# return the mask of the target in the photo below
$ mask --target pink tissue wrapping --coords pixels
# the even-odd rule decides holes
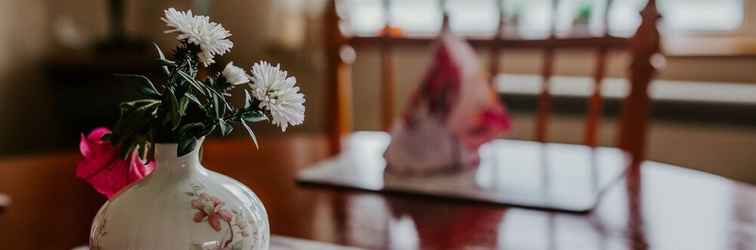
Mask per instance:
[[[430,173],[476,166],[479,160],[477,151],[478,147],[510,129],[510,119],[505,107],[499,101],[495,92],[484,76],[475,52],[466,42],[451,34],[443,34],[435,49],[432,63],[421,84],[414,93],[403,115],[403,119],[395,123],[392,132],[392,140],[384,155],[388,163],[388,172],[413,173]]]
[[[87,181],[94,189],[105,196],[110,199],[122,189],[131,184],[140,180],[151,173],[155,167],[154,162],[145,162],[138,155],[137,150],[133,150],[127,159],[122,159],[119,155],[117,148],[113,146],[111,142],[102,140],[103,136],[112,133],[108,128],[96,128],[85,137],[82,133],[80,144],[80,149],[83,159],[77,163],[76,176]]]

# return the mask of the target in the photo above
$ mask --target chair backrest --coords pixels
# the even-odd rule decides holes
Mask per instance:
[[[561,38],[556,36],[554,20],[552,22],[550,36],[544,39],[514,39],[505,37],[505,16],[501,14],[496,37],[483,39],[477,38],[467,39],[473,47],[487,48],[490,56],[489,72],[493,77],[499,73],[501,49],[510,48],[536,49],[542,51],[543,57],[541,72],[543,86],[538,97],[538,107],[535,124],[535,139],[544,142],[547,138],[547,131],[552,103],[550,88],[555,62],[555,51],[561,49],[587,49],[595,51],[595,66],[593,76],[593,91],[588,103],[584,140],[584,144],[596,147],[603,102],[601,85],[605,76],[608,50],[627,50],[631,56],[628,78],[630,92],[624,101],[619,126],[618,146],[629,152],[633,159],[643,160],[644,153],[649,101],[648,86],[658,70],[652,63],[652,58],[660,52],[660,37],[657,27],[657,22],[660,17],[655,0],[649,0],[641,12],[642,21],[635,34],[630,38],[616,37],[609,35],[607,21],[608,13],[605,13],[603,35],[594,37],[577,37]],[[427,45],[433,42],[434,38],[402,36],[386,23],[383,31],[374,36],[347,36],[341,32],[342,20],[337,9],[338,5],[337,0],[331,0],[325,13],[324,20],[327,67],[326,81],[330,94],[330,123],[331,146],[334,153],[340,151],[342,138],[352,131],[352,93],[350,64],[354,61],[356,54],[355,48],[375,47],[380,49],[381,61],[381,104],[382,126],[387,131],[391,125],[394,113],[395,68],[393,64],[393,49],[400,46]],[[444,13],[443,30],[448,28],[449,15]],[[558,6],[558,0],[554,0],[552,6]],[[608,0],[606,11],[612,0]],[[492,0],[500,4],[501,0]],[[443,0],[438,0],[443,7]],[[384,0],[387,5],[390,1]]]

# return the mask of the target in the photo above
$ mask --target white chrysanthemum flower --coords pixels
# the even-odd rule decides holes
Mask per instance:
[[[251,87],[253,96],[260,101],[260,108],[267,109],[271,114],[273,124],[280,126],[283,132],[290,125],[298,125],[303,123],[305,109],[304,104],[305,100],[304,95],[299,92],[301,90],[296,86],[296,78],[292,76],[288,77],[286,71],[280,69],[280,65],[274,66],[264,61],[253,64],[252,70]]]
[[[243,69],[234,65],[233,62],[229,62],[225,67],[222,73],[223,77],[232,85],[239,85],[244,84],[250,82],[249,77]]]
[[[210,21],[209,17],[200,15],[194,16],[191,11],[178,11],[173,8],[170,8],[164,11],[165,16],[161,19],[165,22],[167,26],[173,28],[164,32],[169,33],[178,32],[177,40],[186,40],[188,43],[198,45],[202,50],[197,54],[201,62],[206,66],[208,66],[214,63],[214,57],[222,55],[230,51],[233,46],[233,42],[228,39],[231,35],[221,24]]]

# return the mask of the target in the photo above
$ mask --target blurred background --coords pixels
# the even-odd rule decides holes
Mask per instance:
[[[192,9],[195,13],[208,14],[233,33],[234,49],[223,58],[237,58],[236,64],[248,67],[257,60],[267,60],[285,65],[296,76],[308,100],[305,126],[294,128],[294,133],[323,133],[327,130],[328,95],[324,77],[325,63],[321,22],[327,0],[65,0],[2,0],[0,5],[0,157],[55,151],[73,151],[76,147],[80,134],[95,127],[113,124],[117,116],[117,104],[130,96],[128,84],[112,77],[113,73],[151,73],[157,70],[152,40],[167,49],[175,45],[174,35],[163,35],[165,28],[159,18],[165,8]],[[756,15],[756,0],[660,0],[659,5],[664,16],[661,26],[666,65],[652,87],[653,111],[650,129],[649,159],[676,164],[756,184]],[[555,7],[547,0],[506,0],[503,13],[507,21],[507,36],[533,38],[546,37],[553,17],[557,33],[583,32],[594,33],[600,29],[606,1],[592,0],[565,0]],[[406,35],[434,36],[441,26],[441,8],[436,0],[415,0],[391,1],[386,12],[383,0],[343,0],[338,7],[346,21],[342,30],[352,35],[374,35],[382,29],[389,15],[390,25]],[[558,142],[579,143],[582,138],[585,104],[589,94],[594,54],[581,51],[558,51],[554,81],[555,115],[549,138]],[[532,140],[533,118],[539,86],[539,70],[542,54],[536,51],[507,50],[501,53],[501,74],[495,78],[501,96],[513,113],[515,129],[506,137]],[[360,50],[353,67],[355,129],[380,130],[379,90],[380,82],[380,55],[377,48]],[[500,12],[493,0],[448,0],[445,5],[451,15],[451,32],[472,37],[490,37],[496,33]],[[398,49],[396,54],[397,76],[396,115],[401,110],[409,94],[418,83],[430,59],[430,46]],[[600,142],[605,145],[615,145],[614,125],[620,98],[626,94],[624,79],[628,58],[620,52],[611,55],[604,92],[609,96]],[[609,33],[619,36],[630,36],[640,21],[637,13],[645,0],[619,0],[610,5]],[[281,133],[274,128],[257,126],[259,133]],[[224,66],[227,60],[219,60],[215,67]],[[557,9],[556,15],[550,15],[552,7]]]

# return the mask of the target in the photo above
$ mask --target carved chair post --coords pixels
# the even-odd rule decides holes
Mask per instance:
[[[642,21],[634,36],[630,41],[630,52],[632,57],[629,72],[630,91],[628,97],[624,100],[619,131],[619,147],[627,152],[631,158],[631,166],[639,166],[637,163],[641,162],[645,157],[645,147],[647,132],[647,122],[649,114],[649,106],[650,102],[648,90],[648,87],[658,70],[653,61],[655,57],[659,55],[660,51],[660,36],[657,25],[657,22],[661,17],[658,11],[655,0],[649,0],[647,4],[641,12],[642,17]]]
[[[327,59],[325,79],[325,83],[330,91],[331,96],[327,97],[329,101],[328,106],[329,116],[326,122],[328,123],[330,148],[332,154],[338,153],[341,149],[342,140],[352,129],[352,101],[351,64],[355,58],[354,50],[346,44],[345,38],[340,29],[341,20],[337,11],[336,0],[330,0],[324,16],[324,43],[326,47],[326,57]]]
[[[395,78],[393,61],[393,48],[389,40],[394,34],[391,19],[391,0],[383,0],[385,24],[382,33],[382,39],[380,47],[381,59],[381,78],[382,82],[381,89],[381,95],[382,129],[385,131],[389,131],[393,123],[394,114],[395,92]]]

